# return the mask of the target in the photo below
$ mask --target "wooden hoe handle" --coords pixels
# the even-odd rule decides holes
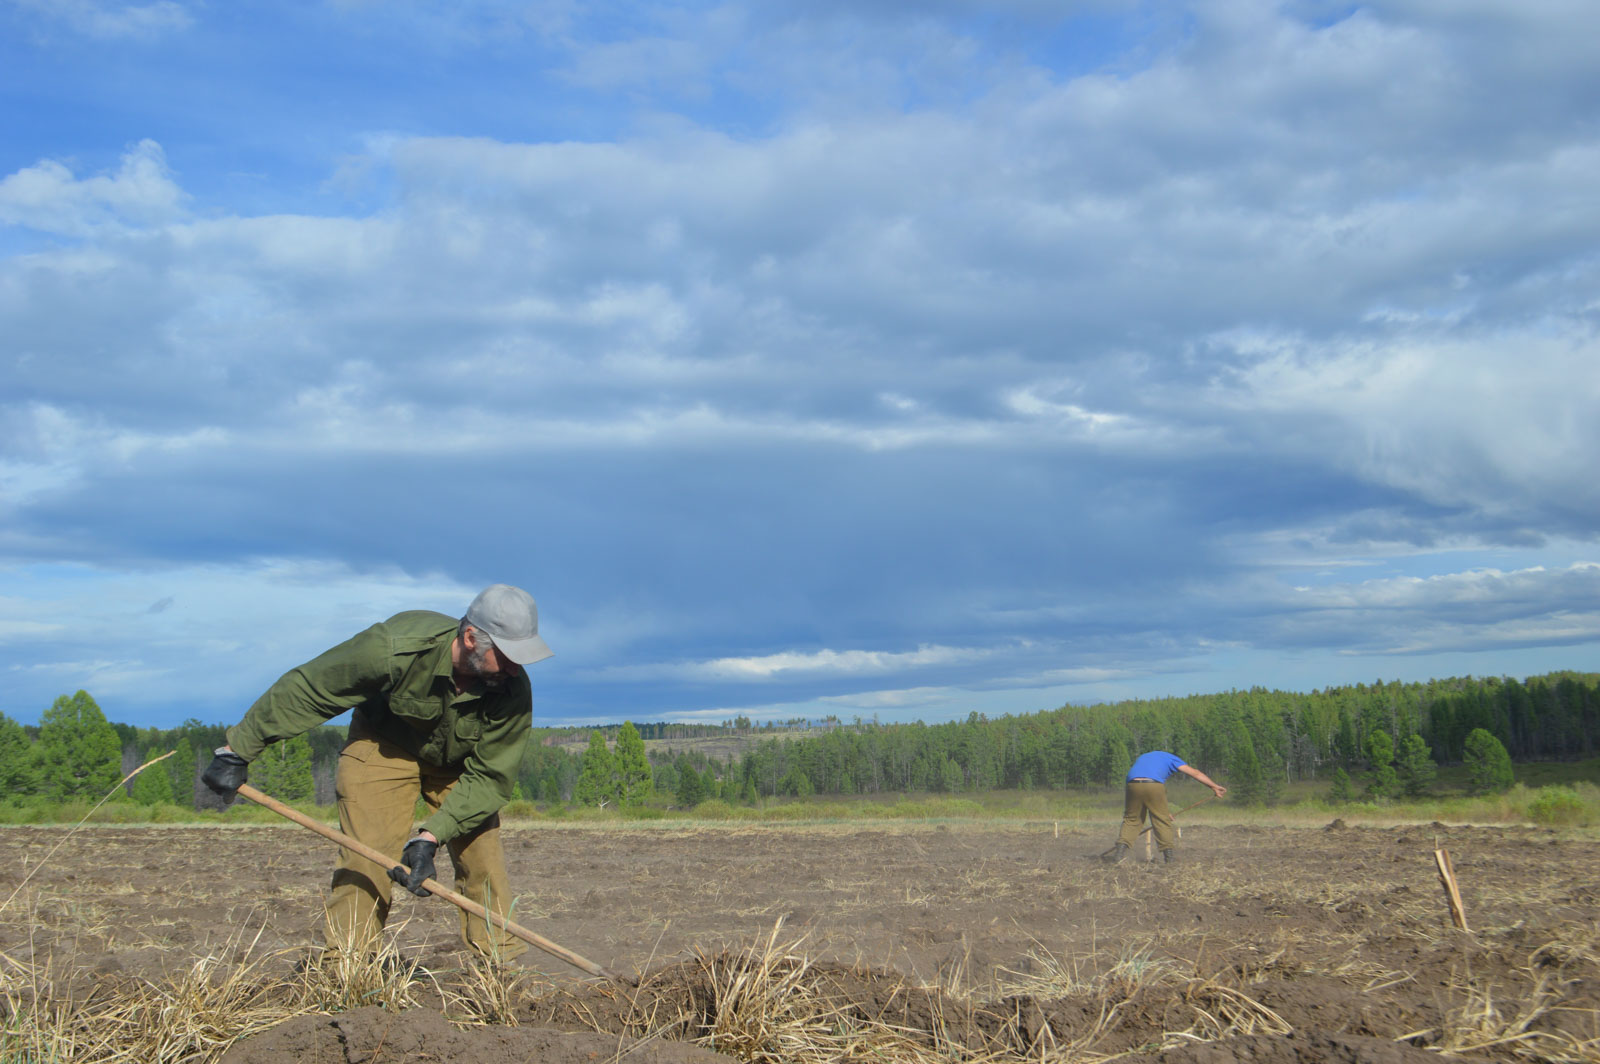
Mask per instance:
[[[629,986],[637,986],[635,981],[591,961],[487,909],[478,903],[428,877],[420,884],[430,892],[502,929],[508,933],[586,972]],[[240,784],[238,794],[295,822],[384,868],[399,867],[409,872],[405,865],[388,857],[377,850],[261,792],[248,784]]]

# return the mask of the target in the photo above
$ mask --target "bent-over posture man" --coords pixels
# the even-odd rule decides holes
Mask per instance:
[[[389,913],[391,880],[424,897],[423,879],[435,878],[434,852],[442,842],[450,850],[458,891],[504,917],[512,897],[499,834],[499,810],[510,798],[531,725],[531,689],[524,667],[552,654],[539,634],[536,602],[525,590],[499,583],[480,592],[460,619],[430,611],[402,611],[281,676],[227,733],[202,778],[213,791],[231,801],[247,778],[247,765],[271,743],[298,736],[346,710],[352,710],[348,739],[339,756],[335,792],[344,833],[406,864],[410,876],[342,849],[327,903],[329,947],[372,949]],[[463,911],[461,933],[466,944],[483,956],[508,960],[527,949],[521,941]],[[413,814],[420,795],[431,815],[413,832]]]
[[[1165,781],[1175,772],[1186,774],[1210,788],[1220,799],[1227,790],[1170,752],[1157,750],[1145,753],[1135,760],[1126,777],[1125,790],[1125,810],[1118,839],[1113,849],[1104,856],[1108,862],[1122,861],[1138,837],[1143,818],[1148,815],[1155,833],[1157,846],[1162,850],[1164,861],[1169,864],[1176,860],[1176,833],[1165,790]]]

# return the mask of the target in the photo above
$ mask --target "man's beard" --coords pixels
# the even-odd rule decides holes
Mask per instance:
[[[487,689],[497,690],[506,686],[510,677],[504,672],[489,673],[485,671],[489,662],[490,655],[493,651],[493,645],[486,640],[482,640],[467,652],[467,663],[469,669]]]

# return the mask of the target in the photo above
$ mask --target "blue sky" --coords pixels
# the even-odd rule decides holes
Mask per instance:
[[[459,614],[481,585],[504,580],[534,592],[555,657],[533,670],[540,723],[822,716],[931,720],[1261,685],[1304,690],[1371,680],[1595,670],[1600,639],[1600,196],[1600,7],[1585,0],[1159,3],[931,0],[727,3],[0,0],[0,712],[29,723],[58,695],[86,688],[116,721],[234,721],[275,676],[376,620],[410,607]]]

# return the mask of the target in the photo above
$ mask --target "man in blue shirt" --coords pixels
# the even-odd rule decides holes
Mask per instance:
[[[1176,834],[1165,791],[1165,782],[1175,771],[1188,775],[1211,789],[1219,799],[1227,790],[1170,752],[1157,750],[1143,754],[1135,760],[1126,777],[1125,790],[1125,809],[1118,840],[1113,849],[1103,856],[1111,864],[1122,860],[1138,837],[1143,818],[1148,814],[1166,864],[1175,861]]]

